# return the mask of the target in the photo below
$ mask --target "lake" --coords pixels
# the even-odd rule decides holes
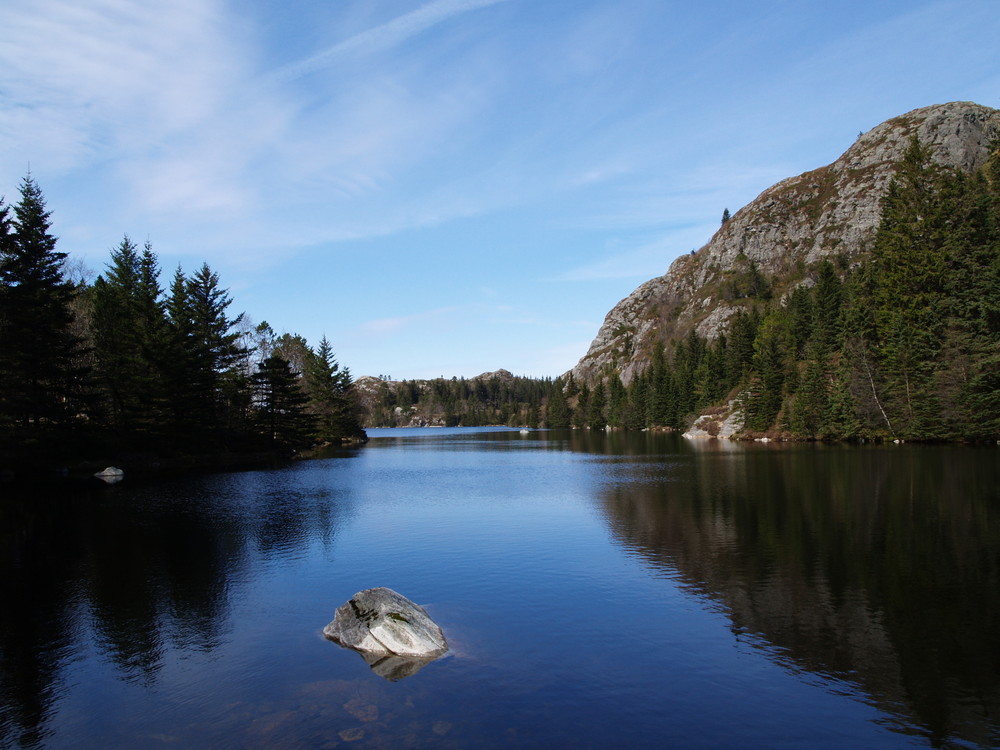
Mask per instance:
[[[1000,747],[1000,451],[994,447],[882,445],[739,444],[656,434],[431,428],[370,431],[369,445],[271,470],[207,475],[119,485],[66,497],[7,498],[0,508],[0,742],[4,748],[550,748],[801,748]],[[387,681],[357,654],[323,638],[322,629],[355,591],[388,586],[422,605],[443,629],[451,648],[445,656],[400,679]]]

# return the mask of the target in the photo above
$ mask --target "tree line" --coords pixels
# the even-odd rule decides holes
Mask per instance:
[[[749,271],[722,279],[716,292],[736,309],[725,332],[710,341],[692,331],[681,341],[657,342],[648,354],[649,365],[625,385],[618,370],[608,370],[592,381],[578,384],[571,374],[552,380],[473,383],[461,380],[406,383],[394,390],[384,389],[374,422],[391,424],[402,416],[395,407],[438,403],[449,424],[501,424],[602,429],[686,428],[700,411],[732,405],[743,412],[745,434],[819,439],[990,440],[1000,438],[1000,151],[995,151],[985,166],[971,175],[933,163],[928,149],[912,139],[881,206],[881,219],[868,254],[860,259],[837,257],[801,267],[797,278],[769,278],[748,260]]]
[[[539,427],[543,422],[543,416],[552,386],[552,380],[513,376],[505,371],[468,379],[458,377],[424,380],[380,381],[367,408],[366,423],[375,427],[392,427],[409,425],[416,419],[426,423],[447,426],[468,426],[501,425]]]
[[[178,266],[167,289],[161,286],[159,261],[149,241],[141,249],[126,235],[112,251],[106,269],[92,284],[67,278],[67,253],[58,251],[43,193],[29,173],[21,182],[19,202],[10,205],[0,198],[0,457],[7,471],[24,461],[142,452],[154,455],[271,452],[288,453],[314,444],[363,438],[349,370],[340,366],[326,337],[314,349],[296,334],[279,336],[265,323],[254,326],[244,314],[231,314],[232,298],[207,263],[188,275]]]
[[[1000,439],[1000,150],[972,175],[933,163],[928,150],[913,138],[883,201],[881,219],[868,255],[854,259],[835,257],[801,268],[797,278],[771,278],[747,261],[748,272],[722,280],[717,291],[735,310],[724,333],[710,340],[691,332],[683,340],[655,342],[647,366],[626,384],[615,369],[580,384],[571,376],[537,380],[501,373],[480,377],[380,383],[366,398],[364,421],[373,427],[409,424],[416,413],[437,424],[474,426],[488,424],[554,428],[685,429],[699,412],[732,404],[743,411],[745,434],[824,439]],[[251,451],[267,447],[287,449],[363,436],[353,381],[347,368],[340,368],[325,337],[314,349],[300,335],[276,333],[228,311],[232,300],[207,263],[190,275],[177,268],[168,289],[161,288],[159,262],[149,243],[141,249],[126,236],[112,252],[106,271],[91,285],[65,279],[66,254],[57,250],[41,191],[29,175],[22,181],[20,202],[0,205],[0,450],[9,465],[25,446],[114,445],[154,449]]]

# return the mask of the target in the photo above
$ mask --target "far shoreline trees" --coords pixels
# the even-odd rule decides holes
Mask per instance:
[[[299,336],[301,368],[292,370],[270,329],[253,344],[243,335],[244,315],[231,315],[232,298],[207,263],[188,276],[178,267],[168,290],[161,288],[159,261],[149,242],[141,249],[126,235],[112,251],[106,268],[91,285],[66,280],[66,253],[58,250],[42,192],[29,173],[20,184],[20,200],[12,207],[0,198],[0,470],[21,475],[40,466],[127,458],[150,465],[184,456],[210,466],[215,456],[287,455],[318,444],[364,440],[348,369],[341,370],[326,336],[315,351]]]

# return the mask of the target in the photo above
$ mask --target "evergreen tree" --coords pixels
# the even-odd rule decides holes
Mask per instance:
[[[842,285],[832,264],[827,260],[822,260],[817,271],[817,281],[813,291],[814,303],[812,307],[813,316],[810,334],[818,347],[817,352],[829,354],[839,341],[842,298]]]
[[[227,290],[220,287],[218,275],[205,263],[193,277],[187,279],[179,267],[175,274],[167,304],[170,327],[171,356],[173,360],[170,370],[171,399],[175,413],[182,424],[196,425],[203,434],[216,432],[222,429],[238,430],[246,419],[249,406],[249,390],[246,375],[238,366],[243,359],[243,353],[238,344],[239,333],[234,329],[243,317],[229,318],[227,310],[232,301]]]
[[[348,368],[341,369],[334,356],[331,344],[324,334],[315,351],[310,350],[305,369],[305,385],[309,400],[309,412],[316,419],[314,437],[320,442],[335,442],[365,437],[357,413],[356,405],[351,395],[352,380]]]
[[[755,307],[748,312],[740,309],[730,322],[726,368],[728,381],[731,386],[736,385],[745,378],[752,364],[754,355],[754,344],[760,323],[760,316]]]
[[[779,335],[774,330],[762,332],[757,343],[757,350],[755,354],[752,380],[746,405],[746,425],[750,430],[765,431],[772,427],[781,408],[783,397],[784,373],[784,354]]]
[[[572,415],[564,391],[564,385],[561,378],[556,378],[552,383],[549,389],[546,417],[546,426],[553,429],[565,429],[571,426]]]
[[[942,338],[942,346],[936,376],[936,387],[940,396],[946,434],[982,438],[996,438],[1000,433],[1000,150],[995,150],[984,168],[968,179],[959,172],[948,177],[942,190],[946,204],[944,210],[948,224],[944,247],[950,264],[947,286],[949,314]]]
[[[574,417],[574,426],[578,428],[583,428],[587,427],[589,423],[591,391],[587,383],[583,383],[579,388],[576,406],[573,413]]]
[[[165,369],[166,399],[172,414],[171,423],[179,434],[194,435],[204,429],[199,419],[209,406],[204,403],[206,393],[212,388],[211,378],[204,372],[204,367],[193,346],[194,340],[193,323],[191,319],[187,279],[179,265],[174,274],[166,301],[167,321],[167,345],[164,359]]]
[[[306,412],[307,397],[301,387],[299,375],[291,370],[288,362],[279,356],[272,355],[259,364],[259,372],[252,377],[254,418],[260,432],[270,443],[284,448],[295,449],[306,447],[310,442],[310,435],[313,430],[313,417]]]
[[[885,381],[887,407],[900,434],[907,437],[929,437],[939,435],[941,430],[933,380],[934,362],[939,351],[946,318],[946,274],[948,265],[945,244],[947,212],[941,197],[941,170],[930,159],[929,151],[914,136],[882,204],[882,218],[872,251],[874,282],[875,319],[880,342],[880,357]]]
[[[0,216],[0,380],[0,418],[24,428],[67,422],[76,414],[82,393],[84,373],[79,364],[81,341],[72,331],[73,317],[71,306],[75,292],[74,285],[62,277],[66,254],[56,250],[57,239],[50,233],[51,221],[42,192],[29,174],[20,185],[20,200],[14,207],[13,222],[5,208]]]
[[[624,427],[628,419],[628,398],[626,389],[617,373],[613,373],[609,379],[608,387],[607,424],[616,428]]]
[[[113,252],[107,272],[96,280],[91,291],[91,333],[95,348],[98,377],[107,402],[111,421],[116,427],[127,431],[139,428],[149,429],[161,420],[165,389],[162,356],[167,343],[165,310],[161,296],[158,261],[148,241],[140,255],[135,244],[126,236]]]
[[[877,435],[887,432],[890,436],[895,434],[891,419],[885,407],[885,393],[879,359],[879,344],[875,320],[873,295],[874,282],[870,264],[864,264],[847,279],[844,288],[844,299],[841,318],[841,350],[842,366],[837,375],[838,386],[847,393],[855,411],[858,428],[852,435],[869,434]],[[840,399],[841,404],[846,403],[847,399]]]
[[[603,429],[607,424],[607,417],[605,413],[606,403],[606,389],[603,380],[598,380],[591,393],[588,405],[588,415],[587,424],[592,429]]]
[[[812,332],[812,328],[814,312],[812,296],[810,291],[803,284],[793,289],[787,300],[786,306],[794,349],[792,353],[795,358],[800,358],[804,355],[806,344]]]
[[[800,435],[812,437],[818,436],[822,429],[828,408],[829,392],[826,357],[821,350],[821,345],[815,343],[809,352],[808,361],[805,372],[795,393],[790,421],[792,430]]]
[[[859,410],[851,388],[852,373],[846,356],[836,371],[830,390],[827,406],[821,423],[820,434],[825,439],[844,440],[858,437],[863,429],[863,425],[859,418]]]
[[[672,376],[667,364],[664,343],[658,340],[654,344],[651,362],[648,372],[648,390],[649,396],[647,400],[648,424],[666,427],[674,422],[676,410]]]
[[[626,429],[639,430],[650,426],[649,415],[649,393],[648,369],[634,377],[627,388],[630,407],[629,419],[625,425]]]

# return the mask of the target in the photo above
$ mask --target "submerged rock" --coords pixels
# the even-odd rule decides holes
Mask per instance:
[[[336,611],[335,618],[323,631],[326,637],[342,646],[362,652],[367,662],[374,667],[381,662],[398,666],[401,660],[384,658],[392,655],[414,660],[412,673],[429,661],[442,655],[448,650],[448,645],[441,630],[424,609],[391,589],[380,587],[360,591]],[[384,676],[390,679],[406,676],[407,669],[389,668]]]

